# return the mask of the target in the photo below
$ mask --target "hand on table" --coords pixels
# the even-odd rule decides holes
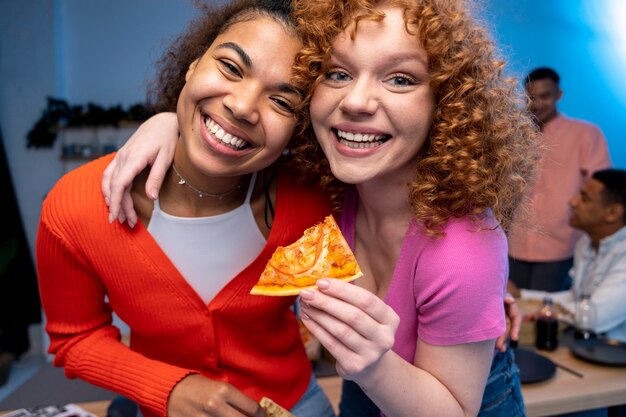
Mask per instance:
[[[168,417],[210,416],[215,417],[267,417],[265,410],[255,401],[242,393],[231,385],[223,382],[217,382],[197,374],[193,374],[186,377],[175,386],[170,395],[168,403]]]
[[[311,333],[320,341],[336,360],[336,367],[339,374],[346,379],[355,379],[379,360],[394,344],[396,330],[399,324],[399,318],[393,310],[374,294],[355,285],[340,280],[327,278],[316,281],[319,291],[305,290],[301,293],[302,320]]]

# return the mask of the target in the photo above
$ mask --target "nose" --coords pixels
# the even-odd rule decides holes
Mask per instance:
[[[529,104],[530,108],[534,110],[540,107],[541,105],[540,100],[536,98],[532,98]]]
[[[257,90],[253,87],[248,86],[243,84],[224,97],[223,102],[224,106],[229,109],[229,110],[236,119],[245,121],[252,125],[257,124],[260,118],[259,108],[261,97]]]
[[[376,82],[363,77],[364,78],[358,78],[348,86],[346,87],[345,94],[340,104],[340,109],[346,113],[355,115],[368,114],[370,115],[375,113],[378,108],[379,102],[377,95],[377,86]]]
[[[577,205],[579,196],[577,195],[575,195],[569,199],[568,204],[571,208],[573,208]]]

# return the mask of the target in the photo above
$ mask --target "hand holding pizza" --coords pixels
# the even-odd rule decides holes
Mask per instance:
[[[259,403],[248,397],[229,384],[212,380],[197,374],[193,374],[186,377],[175,386],[169,397],[167,417],[187,417],[192,415],[196,416],[227,417],[243,416],[250,417],[267,417],[266,412]]]
[[[399,323],[399,316],[382,300],[367,290],[341,280],[327,278],[316,281],[319,291],[305,289],[300,293],[302,304],[302,321],[315,337],[321,342],[337,361],[336,365],[338,373],[346,379],[357,379],[381,359],[392,348]]]

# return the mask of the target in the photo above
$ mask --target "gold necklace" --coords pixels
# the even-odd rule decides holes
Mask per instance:
[[[232,189],[228,191],[220,193],[210,193],[199,189],[190,184],[185,178],[183,178],[173,163],[172,167],[179,179],[178,182],[179,185],[185,185],[197,193],[199,198],[208,197],[217,198],[215,199],[221,200],[225,197],[232,194],[241,188],[241,184],[239,184]]]

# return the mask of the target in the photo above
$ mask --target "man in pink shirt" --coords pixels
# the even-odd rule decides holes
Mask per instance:
[[[527,76],[525,86],[531,100],[530,108],[542,132],[545,146],[538,170],[536,182],[525,194],[528,212],[519,215],[516,223],[509,233],[509,245],[510,279],[520,288],[553,291],[568,289],[570,283],[568,272],[572,266],[573,248],[581,233],[568,225],[569,213],[568,200],[575,195],[594,171],[612,166],[606,141],[599,127],[588,122],[565,117],[557,111],[556,105],[563,94],[559,86],[559,75],[553,70],[545,67],[536,69]]]

